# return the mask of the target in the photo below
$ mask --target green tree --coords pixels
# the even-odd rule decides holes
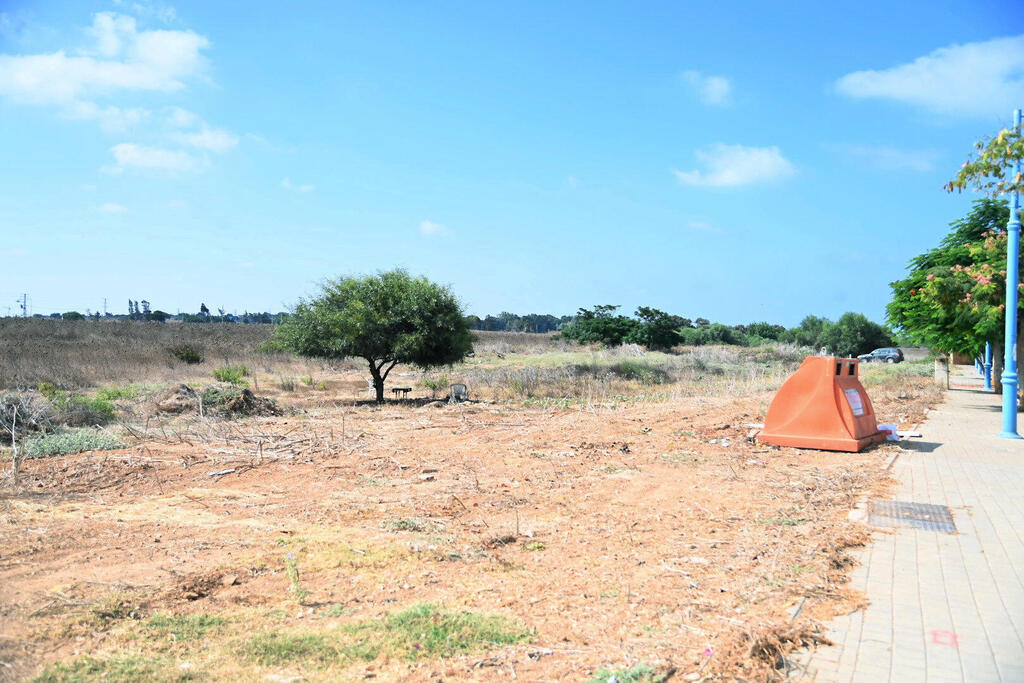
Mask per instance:
[[[626,337],[625,342],[641,344],[649,349],[666,350],[674,346],[680,342],[679,328],[681,319],[657,309],[641,306],[636,310],[635,315],[640,321]]]
[[[807,347],[817,348],[822,345],[820,340],[822,333],[827,326],[832,325],[830,320],[812,315],[808,315],[801,322],[799,326],[787,330],[779,335],[778,339],[781,341]]]
[[[1015,165],[1024,159],[1024,136],[1020,129],[1002,129],[996,136],[976,142],[974,155],[964,163],[954,179],[947,183],[945,188],[948,192],[959,191],[970,188],[982,191],[994,196],[1016,192],[1024,192],[1024,177],[1016,171]]]
[[[639,326],[639,322],[628,317],[614,314],[620,306],[614,305],[597,305],[591,310],[580,308],[575,319],[562,330],[561,336],[568,339],[572,339],[582,343],[599,343],[609,346],[619,346]]]
[[[994,267],[992,259],[998,257],[981,248],[986,236],[999,234],[1008,221],[1009,211],[1006,200],[985,198],[975,201],[968,215],[951,223],[951,230],[936,248],[931,249],[909,260],[907,277],[890,284],[893,297],[887,308],[887,319],[892,328],[912,342],[946,352],[978,353],[986,341],[994,340],[1003,321],[1000,313],[994,332],[991,325],[980,326],[982,310],[960,304],[966,293],[962,277],[950,279],[951,273],[969,271],[985,262]],[[1005,265],[1005,242],[1002,246],[1002,257]]]
[[[828,348],[832,354],[845,357],[866,353],[878,347],[890,346],[893,342],[891,336],[884,327],[871,321],[862,314],[849,312],[841,316],[837,322],[824,325],[818,340],[818,343]]]
[[[318,297],[298,302],[294,311],[276,330],[276,339],[282,346],[303,356],[336,360],[355,357],[367,360],[378,403],[384,401],[384,384],[390,371],[399,363],[408,363],[423,368],[452,364],[463,360],[472,350],[472,338],[458,301],[448,288],[433,283],[422,277],[413,277],[401,269],[363,277],[345,277],[325,282]]]
[[[69,311],[60,315],[63,320],[74,321],[78,321],[86,319],[84,315],[76,311]]]

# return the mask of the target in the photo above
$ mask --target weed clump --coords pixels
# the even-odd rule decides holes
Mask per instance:
[[[191,344],[178,344],[167,349],[168,353],[174,358],[189,365],[199,364],[203,362],[204,358],[203,350],[199,347]]]
[[[86,428],[76,428],[50,434],[39,434],[26,438],[23,443],[24,452],[26,457],[35,458],[59,455],[69,455],[87,451],[102,450],[113,450],[125,448],[127,446],[113,435],[101,430]]]
[[[6,392],[0,395],[0,440],[6,443],[10,443],[12,438],[19,439],[26,435],[49,429],[53,415],[52,407],[40,396],[32,392]]]
[[[71,427],[78,427],[105,424],[114,420],[116,416],[115,406],[109,399],[102,396],[88,397],[82,395],[61,390],[51,383],[43,382],[38,387],[39,391],[50,403],[53,407],[54,411],[53,421],[58,424]]]
[[[213,376],[217,381],[241,387],[248,387],[249,383],[244,378],[249,376],[250,372],[247,366],[243,365],[237,366],[229,366],[217,368],[212,372]]]

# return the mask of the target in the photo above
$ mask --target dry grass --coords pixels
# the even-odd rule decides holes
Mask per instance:
[[[2,318],[0,322],[0,388],[25,388],[48,382],[66,389],[94,387],[115,382],[173,382],[210,373],[214,367],[230,365],[247,365],[269,374],[309,374],[304,363],[298,363],[287,355],[259,353],[255,349],[270,337],[273,327],[269,325],[192,324],[118,321],[66,321],[46,319]],[[186,344],[201,350],[205,361],[197,365],[190,365],[174,358],[169,349]]]

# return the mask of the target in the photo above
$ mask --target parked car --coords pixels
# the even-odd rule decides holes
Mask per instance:
[[[888,347],[873,350],[871,353],[859,355],[858,358],[861,362],[878,362],[896,363],[904,361],[904,356],[900,348]]]

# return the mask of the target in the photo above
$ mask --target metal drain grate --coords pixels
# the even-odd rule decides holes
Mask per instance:
[[[874,526],[889,527],[906,527],[954,534],[957,530],[948,506],[883,500],[872,500],[869,504],[869,523]]]

